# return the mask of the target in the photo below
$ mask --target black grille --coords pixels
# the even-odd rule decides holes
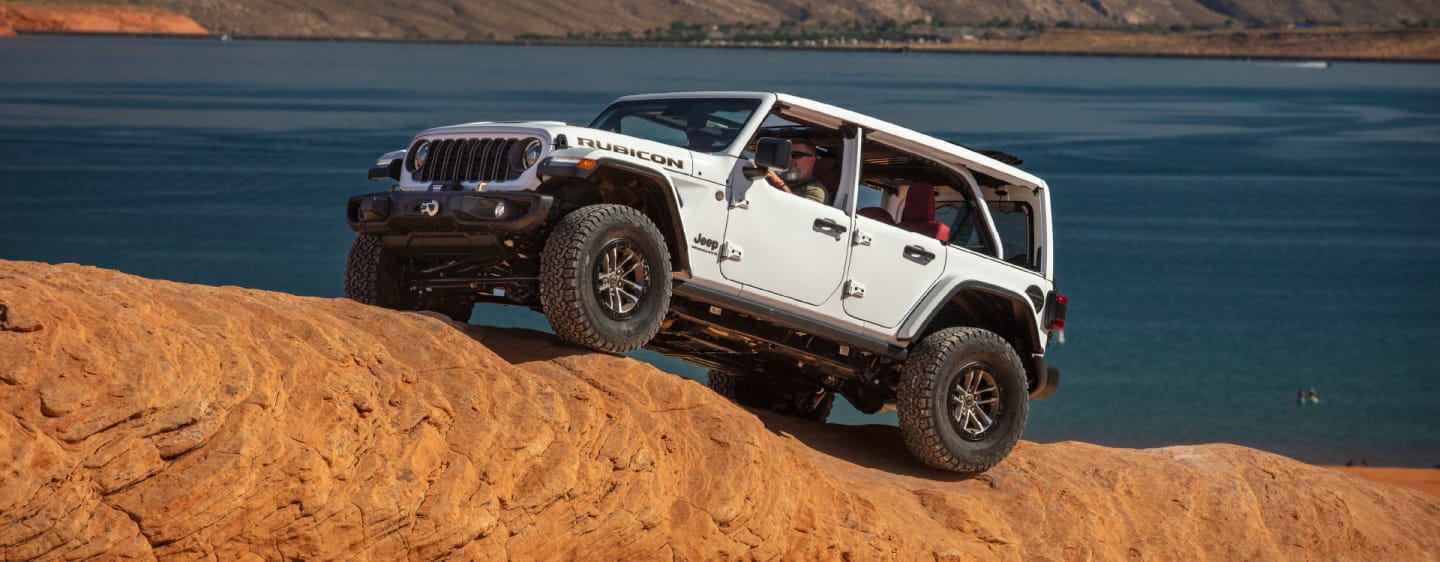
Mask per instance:
[[[422,168],[414,172],[413,176],[416,181],[429,183],[510,181],[518,178],[524,170],[519,164],[517,151],[531,139],[497,138],[472,139],[450,139],[431,141],[427,160]]]

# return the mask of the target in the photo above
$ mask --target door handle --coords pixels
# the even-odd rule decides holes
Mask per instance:
[[[918,258],[922,259],[926,262],[932,261],[937,255],[925,249],[919,245],[909,245],[904,248],[903,256],[907,258]]]
[[[847,227],[843,226],[831,219],[827,218],[821,218],[814,221],[813,226],[818,229],[835,234],[841,234],[847,231]]]

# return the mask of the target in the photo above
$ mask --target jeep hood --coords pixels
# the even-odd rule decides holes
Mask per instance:
[[[668,174],[694,175],[694,153],[688,149],[626,135],[554,121],[507,121],[503,122],[474,122],[427,129],[414,137],[407,149],[413,147],[420,140],[436,140],[498,137],[513,138],[531,137],[540,139],[545,147],[539,161],[555,157],[578,160],[584,158],[616,162],[653,169]],[[515,180],[490,184],[492,189],[532,189],[538,179],[533,167]],[[401,185],[412,189],[425,184],[414,180],[407,171]]]

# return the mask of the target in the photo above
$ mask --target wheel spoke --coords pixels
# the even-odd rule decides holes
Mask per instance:
[[[994,392],[999,388],[995,385],[990,386],[976,391],[974,392],[979,395],[984,395],[989,394]]]
[[[993,423],[993,419],[980,408],[975,408],[973,415],[977,416],[977,420],[980,426],[980,431],[984,431],[986,429]]]
[[[982,405],[998,403],[999,399],[998,397],[994,397],[983,400],[977,401],[976,404],[978,405]]]
[[[967,412],[967,416],[964,425],[964,430],[972,434],[982,432],[984,427],[978,427],[981,425],[977,417],[975,412],[972,410]]]
[[[618,256],[617,261],[614,267],[615,270],[619,270],[625,268],[632,263],[632,261],[636,260],[636,256],[634,253],[627,250],[623,256]],[[628,269],[626,273],[628,274]],[[633,270],[632,266],[631,270]]]
[[[614,269],[613,264],[616,249],[612,248],[602,255],[600,273],[604,275],[608,275]]]
[[[645,290],[645,286],[635,282],[628,279],[621,279],[621,283],[628,286],[637,291],[643,292]]]

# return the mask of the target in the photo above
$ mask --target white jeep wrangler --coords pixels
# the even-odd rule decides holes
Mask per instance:
[[[866,116],[795,96],[752,92],[691,92],[622,97],[585,127],[556,122],[480,122],[430,129],[419,134],[406,150],[387,153],[370,170],[370,178],[397,181],[388,191],[351,197],[346,211],[350,228],[358,233],[347,262],[346,296],[392,309],[434,309],[464,322],[476,302],[516,304],[543,312],[560,339],[593,349],[620,353],[643,347],[710,368],[710,387],[741,404],[824,421],[838,393],[867,414],[894,405],[906,446],[932,467],[963,472],[984,471],[1006,457],[1026,425],[1029,398],[1045,398],[1058,386],[1058,371],[1043,360],[1048,341],[1063,329],[1067,300],[1055,291],[1050,203],[1045,182],[1012,166],[1019,160],[1000,153],[982,153]],[[767,184],[766,172],[788,169],[797,138],[815,148],[814,177],[825,187],[827,204],[793,195]]]

